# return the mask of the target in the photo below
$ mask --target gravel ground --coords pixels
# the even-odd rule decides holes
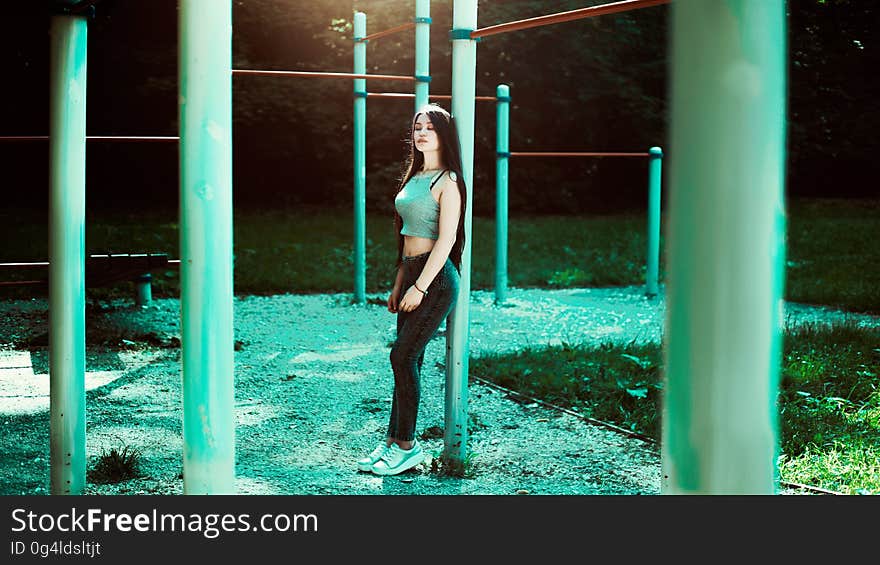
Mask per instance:
[[[612,494],[651,495],[660,493],[660,460],[656,445],[588,423],[574,415],[510,397],[507,393],[474,381],[469,385],[470,463],[465,478],[445,477],[433,470],[430,459],[412,471],[386,478],[358,472],[353,462],[376,444],[386,427],[392,385],[388,355],[396,320],[383,306],[385,295],[371,295],[366,306],[350,305],[350,295],[239,296],[235,301],[236,486],[238,494]],[[142,476],[116,484],[87,484],[86,495],[183,493],[179,328],[179,300],[162,298],[143,310],[124,300],[90,304],[87,313],[87,450],[90,466],[101,453],[128,445],[142,452]],[[510,289],[505,307],[494,306],[494,292],[472,291],[469,347],[472,355],[564,342],[627,341],[660,341],[664,312],[663,298],[646,299],[641,286],[606,289]],[[48,494],[49,466],[47,303],[42,300],[0,302],[0,414],[4,431],[0,464],[1,494]],[[445,328],[441,328],[427,349],[417,432],[426,435],[422,445],[435,457],[442,451],[442,439],[435,432],[443,427]],[[789,323],[822,322],[847,318],[878,325],[879,319],[789,303],[785,308]]]

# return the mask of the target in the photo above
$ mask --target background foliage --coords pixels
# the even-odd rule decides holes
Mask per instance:
[[[478,46],[477,94],[492,95],[500,82],[511,86],[511,149],[518,150],[643,151],[654,145],[667,146],[668,5],[489,37]],[[863,181],[879,174],[872,108],[880,90],[877,74],[880,30],[876,3],[851,0],[789,0],[790,98],[788,193],[792,196],[877,196],[876,184]],[[352,199],[351,84],[348,80],[235,76],[233,83],[235,205],[270,209],[307,205],[349,207]],[[89,27],[88,128],[90,134],[174,135],[177,130],[177,1],[139,2],[104,0]],[[369,34],[411,20],[415,0],[234,0],[233,5],[233,68],[346,71],[352,68],[351,20],[355,9],[367,13]],[[646,162],[631,160],[528,159],[512,161],[510,209],[514,213],[601,213],[645,208]],[[89,207],[177,207],[177,147],[169,144],[91,144],[88,150],[88,203]],[[4,135],[41,134],[48,132],[48,15],[43,2],[9,7],[16,22],[2,38],[9,87],[0,92]],[[368,209],[387,212],[404,153],[403,143],[413,106],[407,101],[371,99],[368,105]],[[42,208],[47,198],[47,152],[44,144],[5,144],[0,163],[10,182],[4,183],[5,202]],[[494,104],[479,101],[476,114],[474,212],[479,215],[494,214]],[[479,3],[479,27],[608,2],[597,0],[484,0]],[[450,93],[452,1],[431,2],[431,92]],[[413,74],[414,33],[405,32],[370,42],[366,51],[370,73]],[[369,82],[370,91],[405,91],[409,84]]]

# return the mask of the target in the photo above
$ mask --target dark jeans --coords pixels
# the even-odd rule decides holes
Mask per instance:
[[[453,308],[458,295],[460,282],[459,273],[448,258],[445,265],[426,289],[427,293],[417,308],[410,312],[398,311],[397,324],[397,337],[391,349],[390,359],[395,381],[391,412],[387,436],[402,441],[413,441],[420,398],[420,377],[426,346]],[[429,253],[403,258],[404,275],[401,290],[401,297],[419,276],[430,254]]]

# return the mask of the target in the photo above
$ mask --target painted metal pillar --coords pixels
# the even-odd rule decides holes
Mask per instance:
[[[778,426],[777,401],[782,326],[785,212],[784,205],[786,82],[786,26],[784,0],[730,0],[723,2],[677,0],[672,5],[672,111],[667,302],[667,339],[662,458],[663,478],[661,490],[667,494],[770,494],[775,493]]]
[[[647,239],[646,297],[655,297],[659,291],[660,228],[661,208],[662,148],[653,146],[649,151],[649,183]]]
[[[145,273],[135,278],[136,294],[136,304],[140,307],[146,307],[150,305],[152,301],[151,283],[152,279],[152,273]]]
[[[56,15],[50,19],[50,107],[49,236],[48,241],[49,269],[50,459],[50,493],[60,495],[82,494],[86,480],[85,340],[85,214],[87,17]]]
[[[447,321],[447,340],[444,459],[462,464],[466,460],[468,432],[467,428],[468,410],[469,306],[471,276],[473,177],[476,58],[476,41],[470,38],[470,34],[477,26],[477,0],[453,0],[453,29],[450,33],[452,44],[452,114],[456,122],[461,146],[462,168],[467,191],[464,215],[465,244],[462,253],[460,289],[456,304]]]
[[[231,0],[181,0],[179,8],[179,76],[181,241],[180,252],[183,409],[183,466],[185,494],[235,494],[235,433],[233,325],[233,268],[231,60]]]
[[[354,125],[353,129],[354,167],[354,304],[365,304],[366,270],[366,198],[365,194],[366,164],[365,150],[366,146],[366,101],[367,95],[365,79],[354,79]],[[366,13],[356,12],[354,16],[354,50],[353,73],[358,74],[366,74],[366,41],[362,38],[366,37]]]
[[[507,296],[507,263],[508,241],[508,175],[509,153],[509,104],[510,100],[509,89],[507,85],[501,84],[496,87],[496,247],[495,274],[495,305],[503,305]]]
[[[415,76],[417,80],[415,84],[415,112],[429,102],[429,90],[430,76],[429,72],[430,36],[430,0],[416,0],[415,37]]]

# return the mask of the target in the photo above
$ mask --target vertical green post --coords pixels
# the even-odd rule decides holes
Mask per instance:
[[[496,239],[495,284],[495,304],[501,306],[506,301],[507,293],[507,262],[508,240],[508,177],[509,143],[509,106],[510,98],[508,85],[501,84],[496,87]]]
[[[354,79],[354,125],[353,129],[354,165],[354,280],[354,304],[365,304],[366,270],[366,244],[365,213],[366,203],[365,188],[366,166],[365,154],[366,140],[366,79]],[[366,35],[366,13],[356,12],[354,16],[354,52],[353,73],[358,74],[366,74],[366,43],[363,39]]]
[[[181,243],[180,252],[183,407],[183,469],[185,494],[235,494],[235,430],[233,334],[233,267],[231,65],[231,0],[181,0],[179,10],[179,90]]]
[[[429,89],[430,77],[429,73],[430,29],[430,0],[416,0],[415,39],[415,76],[417,80],[415,87],[415,112],[429,102]]]
[[[469,311],[472,235],[473,172],[476,56],[476,41],[470,38],[470,34],[477,26],[477,0],[453,0],[453,30],[449,33],[452,40],[452,113],[456,121],[461,148],[463,174],[467,189],[464,218],[465,245],[462,252],[460,288],[456,304],[447,321],[447,343],[444,456],[447,460],[463,465],[466,458],[468,434],[467,430],[468,406]]]
[[[85,215],[87,19],[79,16],[57,15],[52,17],[50,31],[50,107],[49,236],[48,241],[49,263],[50,463],[50,493],[60,495],[82,494],[86,480],[85,339]]]
[[[672,6],[672,113],[669,217],[669,273],[667,287],[667,334],[661,491],[668,494],[771,494],[775,492],[778,420],[776,405],[779,372],[783,299],[785,213],[784,208],[786,81],[786,29],[784,0],[730,0],[723,2],[676,0]]]
[[[152,301],[151,283],[152,279],[152,273],[145,273],[135,278],[136,294],[136,302],[137,306],[144,308],[150,305]]]
[[[653,297],[659,293],[659,289],[660,227],[661,205],[662,151],[661,147],[652,147],[649,151],[649,183],[647,241],[646,296]]]

